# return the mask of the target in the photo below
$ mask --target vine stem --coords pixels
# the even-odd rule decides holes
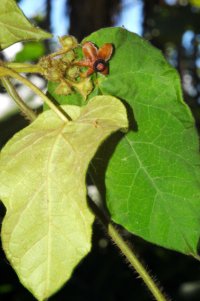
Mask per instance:
[[[134,253],[133,251],[122,237],[116,229],[110,222],[108,225],[108,233],[112,239],[116,244],[127,259],[130,263],[133,268],[135,269],[138,274],[143,280],[146,285],[154,297],[157,301],[167,301],[166,297],[163,294],[142,264]]]
[[[37,117],[37,114],[31,109],[26,105],[17,92],[15,88],[12,83],[8,77],[2,77],[1,80],[3,85],[7,92],[14,100],[19,107],[22,112],[30,121],[34,121]]]
[[[72,120],[70,116],[58,106],[51,101],[40,89],[27,79],[19,74],[13,70],[5,67],[4,66],[0,66],[0,76],[2,77],[8,76],[12,77],[16,79],[22,83],[27,86],[35,93],[42,98],[45,103],[56,113],[61,120],[65,122],[70,121]]]
[[[142,279],[149,290],[154,297],[156,301],[169,301],[164,295],[160,289],[147,271],[137,257],[134,252],[129,246],[128,244],[119,233],[115,227],[108,218],[105,214],[102,209],[100,209],[92,200],[91,206],[90,206],[94,213],[106,229],[109,235],[113,241],[114,242],[131,265]]]
[[[42,72],[41,68],[37,63],[36,65],[25,63],[18,63],[8,62],[4,62],[4,66],[8,68],[10,68],[19,73],[37,73],[42,74]]]

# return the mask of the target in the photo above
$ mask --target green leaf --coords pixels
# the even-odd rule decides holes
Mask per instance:
[[[27,19],[19,8],[14,0],[1,0],[0,21],[0,51],[15,43],[21,41],[32,40],[37,41],[43,39],[47,39],[52,37],[52,35],[38,28],[33,26]]]
[[[0,196],[7,210],[2,227],[2,236],[3,248],[9,260],[25,287],[29,289],[38,300],[44,300],[57,291],[70,277],[75,267],[84,256],[90,251],[91,243],[92,225],[94,218],[87,205],[85,177],[89,162],[104,139],[119,128],[127,127],[127,120],[125,108],[120,101],[113,97],[107,96],[97,96],[92,99],[88,105],[82,108],[75,106],[62,106],[74,120],[65,124],[50,110],[43,113],[29,126],[14,136],[3,149],[0,159]]]
[[[98,31],[86,38],[101,47],[104,43],[113,43],[115,50],[114,54],[109,63],[109,75],[103,78],[99,76],[98,87],[102,94],[107,94],[123,99],[129,109],[129,117],[132,127],[128,133],[117,146],[106,171],[106,193],[107,203],[112,219],[123,226],[131,232],[149,241],[161,246],[196,256],[200,232],[200,183],[199,179],[200,171],[199,142],[193,118],[189,109],[183,101],[181,91],[179,78],[176,72],[165,60],[161,53],[140,37],[122,28],[106,28]],[[109,152],[109,145],[102,156]]]

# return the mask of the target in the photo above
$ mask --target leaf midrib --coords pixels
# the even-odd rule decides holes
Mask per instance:
[[[49,171],[53,160],[55,147],[56,147],[58,142],[61,137],[61,134],[65,126],[65,122],[60,128],[57,135],[52,143],[52,148],[51,148],[47,159],[46,166],[46,171],[47,175],[46,179],[46,183],[47,189],[46,187],[47,193],[47,197],[48,199],[46,200],[48,204],[47,208],[48,212],[48,226],[47,245],[47,255],[48,253],[47,259],[46,278],[44,293],[46,295],[49,290],[50,284],[50,277],[51,271],[50,273],[51,259],[51,252],[52,238],[50,229],[51,227],[51,218],[52,212],[50,186],[49,184],[51,175]]]

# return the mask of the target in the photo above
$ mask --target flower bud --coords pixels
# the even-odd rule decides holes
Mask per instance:
[[[66,76],[72,79],[76,79],[80,74],[80,71],[78,66],[73,66],[69,68],[66,73]]]
[[[40,59],[39,63],[39,67],[40,65],[42,75],[48,80],[55,82],[59,82],[64,77],[66,70],[66,64],[65,64],[60,60],[62,59],[54,59],[50,57],[47,56]]]
[[[75,54],[73,50],[68,51],[62,58],[62,61],[68,64],[72,62],[75,58]]]
[[[64,49],[69,50],[74,48],[78,46],[78,43],[76,38],[72,36],[68,35],[69,36],[64,35],[66,36],[59,37],[59,41],[61,45]]]

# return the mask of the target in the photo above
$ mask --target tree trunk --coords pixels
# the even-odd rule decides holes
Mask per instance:
[[[73,35],[80,41],[86,36],[92,32],[97,30],[103,27],[108,27],[114,25],[114,19],[115,15],[119,12],[121,0],[95,0],[97,1],[91,0],[68,0],[68,8],[70,12],[70,28],[69,33]]]

